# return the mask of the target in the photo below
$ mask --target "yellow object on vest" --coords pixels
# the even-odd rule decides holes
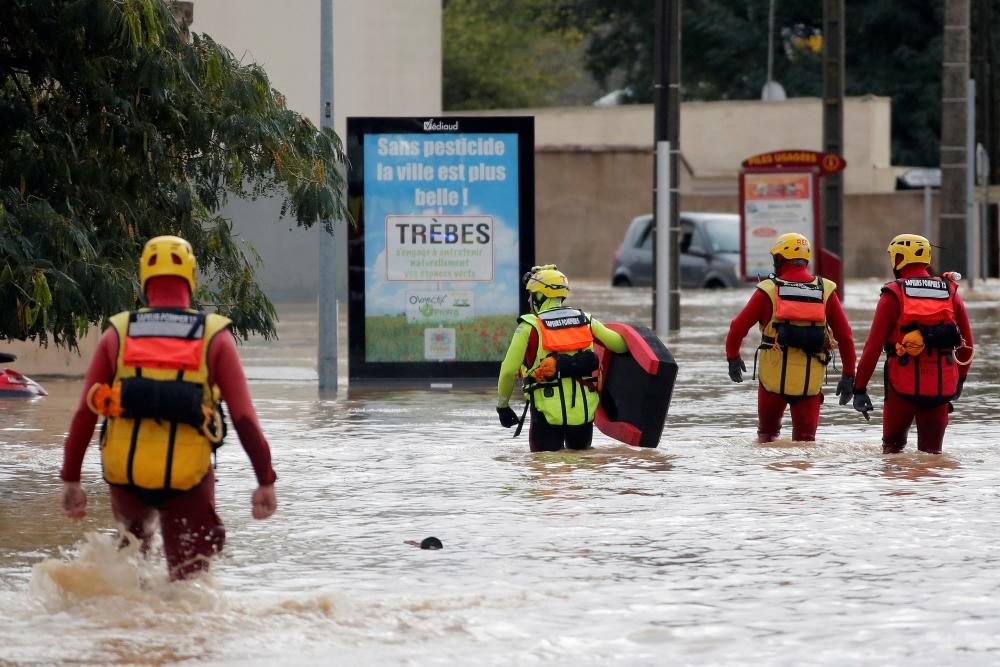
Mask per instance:
[[[556,359],[555,356],[548,356],[542,360],[536,368],[532,372],[532,377],[537,381],[541,381],[542,382],[550,380],[556,377],[557,371]]]
[[[87,406],[95,415],[119,418],[122,414],[121,401],[121,384],[110,385],[101,383],[96,383],[88,390],[87,399]]]
[[[895,344],[895,349],[896,355],[901,357],[905,355],[916,356],[920,355],[925,350],[925,344],[923,336],[919,329],[914,329],[903,336],[901,342]]]

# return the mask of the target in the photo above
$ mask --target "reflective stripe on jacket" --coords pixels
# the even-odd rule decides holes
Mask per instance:
[[[826,320],[826,307],[829,297],[837,289],[834,282],[818,277],[807,283],[792,282],[770,277],[759,282],[756,287],[769,296],[772,307],[772,316],[769,322],[761,327],[762,343],[759,349],[758,378],[767,391],[787,397],[815,396],[821,392],[829,355]]]
[[[192,408],[204,412],[207,424],[210,416],[218,416],[218,399],[208,380],[208,350],[213,337],[230,326],[230,320],[220,315],[180,309],[144,309],[139,311],[118,313],[110,320],[118,335],[118,353],[113,383],[123,387],[129,382],[141,382],[145,396],[156,397],[138,411],[142,416],[134,417],[127,411],[120,417],[107,419],[101,438],[102,462],[105,480],[110,484],[127,485],[154,490],[187,490],[198,484],[209,470],[214,447],[206,428],[168,418],[173,406],[156,404],[169,402],[169,397],[184,389],[196,398],[200,390],[200,403]]]

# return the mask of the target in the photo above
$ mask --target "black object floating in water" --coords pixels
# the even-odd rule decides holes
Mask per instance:
[[[443,544],[438,538],[431,536],[423,539],[419,545],[421,549],[430,550],[437,550],[443,548]]]

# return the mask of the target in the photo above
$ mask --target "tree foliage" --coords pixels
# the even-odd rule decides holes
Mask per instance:
[[[846,92],[850,95],[874,94],[892,97],[892,159],[899,164],[934,165],[938,160],[942,42],[942,2],[899,2],[895,0],[846,0]],[[766,79],[769,0],[682,0],[682,84],[684,99],[758,99]],[[654,0],[553,0],[547,24],[556,31],[569,27],[589,33],[585,57],[588,70],[601,82],[616,74],[623,75],[630,102],[651,102],[653,97]],[[819,0],[775,0],[774,79],[782,84],[790,97],[819,95],[823,86],[820,53],[823,3]]]
[[[542,20],[548,11],[549,0],[445,0],[443,8],[443,106],[450,110],[530,107],[549,104],[557,93],[582,73],[569,56],[582,41],[582,34],[569,26],[547,30]]]
[[[289,110],[260,67],[240,64],[227,49],[203,35],[186,44],[165,0],[7,0],[0,28],[0,339],[30,339],[73,347],[87,328],[141,301],[136,264],[145,240],[161,234],[177,234],[192,242],[203,274],[196,300],[232,318],[236,333],[273,335],[275,310],[256,282],[254,270],[260,259],[252,248],[233,235],[231,223],[218,213],[230,193],[244,197],[283,196],[283,210],[304,227],[345,214],[338,168],[345,160],[338,137]]]

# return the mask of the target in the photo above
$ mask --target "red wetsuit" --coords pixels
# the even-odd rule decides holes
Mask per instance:
[[[152,535],[152,520],[158,512],[171,579],[180,579],[207,567],[209,557],[223,547],[226,532],[215,510],[214,475],[211,469],[202,482],[190,490],[182,492],[147,492],[122,486],[110,486],[111,505],[116,518],[147,547]],[[273,484],[277,477],[272,469],[270,450],[255,414],[233,334],[227,330],[216,335],[211,342],[208,353],[209,382],[219,386],[242,445],[252,463],[258,483],[263,486]],[[103,334],[85,375],[83,392],[64,444],[64,462],[60,476],[63,481],[76,482],[80,480],[82,462],[98,418],[86,405],[87,390],[96,383],[110,384],[115,374],[119,343],[117,331],[110,326]],[[150,307],[185,308],[191,306],[187,281],[174,276],[162,276],[148,280],[146,294]]]
[[[779,437],[782,419],[786,406],[790,405],[792,424],[792,438],[796,441],[814,441],[819,419],[820,407],[823,401],[823,393],[790,401],[780,395],[768,391],[760,384],[758,390],[758,442],[771,442]],[[726,354],[728,359],[734,359],[740,356],[740,346],[753,325],[765,326],[772,318],[772,307],[769,295],[756,288],[747,304],[732,322],[726,340]],[[837,293],[833,292],[827,301],[826,308],[827,321],[839,347],[843,374],[853,377],[856,360],[852,330],[839,300]],[[814,279],[806,266],[784,263],[776,276],[784,281],[809,282]]]
[[[886,386],[883,413],[883,453],[896,453],[902,451],[906,445],[909,428],[916,419],[918,438],[918,449],[923,452],[941,453],[944,434],[949,420],[950,404],[946,403],[932,408],[924,408],[916,406]],[[866,390],[875,368],[883,353],[884,348],[900,317],[900,302],[895,294],[885,289],[882,293],[876,308],[872,325],[859,362],[856,380],[856,391]],[[955,318],[962,336],[969,347],[973,347],[973,338],[964,302],[956,291],[953,300]],[[900,279],[931,277],[925,264],[908,264],[898,271]],[[959,366],[959,376],[963,381],[969,371],[969,365]]]

